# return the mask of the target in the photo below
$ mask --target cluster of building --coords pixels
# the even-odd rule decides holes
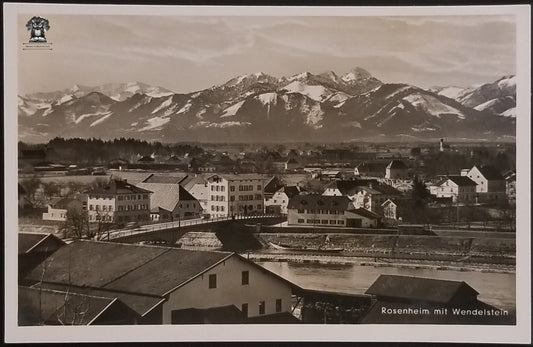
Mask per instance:
[[[19,233],[18,252],[18,326],[59,325],[223,324],[373,323],[514,324],[514,314],[477,300],[478,292],[464,282],[389,275],[381,275],[364,294],[347,294],[303,288],[235,253],[227,252],[189,250],[167,247],[80,240],[67,244],[51,234]],[[425,311],[407,318],[398,314],[383,314],[383,310],[421,310]],[[456,315],[451,310],[468,310],[477,314]],[[302,309],[298,317],[293,313],[299,305]],[[479,312],[489,312],[493,314],[480,317]]]
[[[512,172],[506,173],[505,177],[497,170],[493,167],[489,166],[474,166],[470,169],[464,169],[457,175],[449,175],[429,187],[431,194],[440,199],[447,199],[454,203],[474,204],[479,203],[494,203],[507,201],[514,202],[516,198],[516,175]]]

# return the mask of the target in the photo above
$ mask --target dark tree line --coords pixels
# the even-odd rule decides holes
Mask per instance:
[[[46,148],[48,161],[73,163],[84,165],[103,165],[108,163],[113,160],[121,159],[131,162],[136,161],[138,155],[145,156],[153,153],[164,158],[172,156],[183,156],[187,153],[191,156],[197,156],[204,152],[202,148],[195,145],[185,144],[163,144],[159,142],[150,142],[129,138],[119,138],[111,140],[103,140],[95,138],[85,139],[79,138],[65,139],[60,137],[56,137],[43,146],[30,145],[19,141],[19,149],[27,149]]]

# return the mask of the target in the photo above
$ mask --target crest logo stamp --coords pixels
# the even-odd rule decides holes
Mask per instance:
[[[29,41],[30,43],[35,42],[47,42],[45,35],[46,31],[50,29],[49,21],[42,17],[38,16],[34,16],[27,22],[26,27],[30,32],[31,36]]]
[[[33,50],[52,50],[52,42],[48,42],[46,37],[46,33],[50,30],[50,25],[49,20],[41,16],[34,16],[26,22],[26,28],[30,33],[30,37],[28,42],[22,42],[22,49],[30,51]]]

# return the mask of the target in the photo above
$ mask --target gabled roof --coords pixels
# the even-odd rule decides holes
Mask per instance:
[[[140,193],[142,194],[147,193],[151,193],[151,191],[140,188],[136,186],[125,181],[113,179],[110,183],[103,187],[98,187],[88,191],[88,194],[99,194],[112,195],[125,194]]]
[[[85,241],[76,241],[68,245],[62,247],[54,253],[54,261],[49,265],[43,278],[43,282],[60,284],[70,284],[80,287],[90,287],[104,290],[119,291],[132,294],[162,296],[184,284],[225,259],[230,257],[233,253],[223,252],[217,252],[193,251],[181,249],[152,246],[123,244],[107,242]],[[36,268],[28,275],[26,279],[39,281],[42,275],[41,268]]]
[[[329,183],[325,186],[325,189],[338,189],[341,194],[345,195],[353,193],[354,189],[372,184],[373,185],[378,183],[377,180],[359,180],[339,180],[333,181]]]
[[[188,175],[187,174],[167,176],[168,175],[160,175],[152,174],[146,178],[141,182],[144,183],[149,183],[170,184],[178,184],[182,182]]]
[[[25,254],[37,249],[39,245],[44,245],[47,240],[57,245],[54,249],[50,249],[47,251],[52,252],[65,244],[62,240],[53,235],[49,233],[31,233],[19,232],[18,237],[18,254]]]
[[[264,193],[274,193],[282,187],[283,187],[283,184],[277,176],[272,176],[265,181],[264,188]]]
[[[478,184],[469,178],[470,177],[465,176],[451,175],[446,177],[454,183],[459,186],[475,186]],[[448,180],[444,180],[444,181],[439,183],[438,185],[440,185]]]
[[[504,179],[500,172],[494,167],[486,165],[487,166],[476,166],[483,176],[488,180],[502,180]]]
[[[119,303],[116,298],[102,297],[54,290],[33,288],[19,286],[18,291],[19,319],[19,325],[41,325],[41,319],[48,325],[61,325],[62,323],[66,325],[89,325],[105,312],[110,309],[112,305],[117,304],[120,310],[129,310],[135,315],[126,305]]]
[[[345,211],[353,208],[353,203],[348,197],[344,196],[326,196],[315,194],[309,195],[297,195],[290,199],[288,205],[288,209],[313,209],[317,210],[322,209],[324,210]]]
[[[305,191],[299,186],[287,186],[279,189],[278,192],[284,192],[287,196],[289,199],[299,194],[301,193],[299,192]]]
[[[75,293],[93,296],[103,297],[116,298],[122,302],[134,311],[140,316],[144,316],[166,300],[160,296],[127,293],[119,291],[106,290],[102,289],[75,286],[66,284],[42,283],[42,288],[59,291],[67,291]],[[39,288],[40,284],[38,283],[31,287],[35,288]]]
[[[188,176],[181,181],[180,185],[182,185],[186,190],[190,190],[191,189],[196,185],[198,184],[203,185],[207,184],[207,180],[201,175],[196,175],[198,176]]]
[[[153,192],[150,196],[150,207],[155,208],[159,207],[164,209],[168,211],[174,211],[178,202],[183,201],[197,201],[185,188],[178,184],[152,183],[138,183],[137,187]]]
[[[389,169],[408,169],[408,168],[403,161],[395,159],[396,160],[393,160],[388,164],[386,168]]]
[[[412,301],[437,303],[446,304],[451,302],[459,296],[470,296],[475,299],[479,293],[463,281],[456,281],[397,275],[381,275],[368,289],[365,293],[379,297],[394,298]]]
[[[393,204],[393,205],[397,206],[397,203],[390,199],[387,199],[387,200],[383,202],[380,206],[384,206],[389,204]]]

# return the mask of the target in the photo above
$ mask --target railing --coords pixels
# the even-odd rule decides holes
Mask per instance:
[[[123,237],[152,232],[190,226],[209,224],[233,220],[244,220],[268,218],[278,218],[283,216],[277,214],[264,214],[260,215],[238,215],[221,217],[217,217],[206,219],[203,218],[189,219],[145,225],[131,229],[126,229],[112,230],[100,236],[100,240],[114,239]]]

